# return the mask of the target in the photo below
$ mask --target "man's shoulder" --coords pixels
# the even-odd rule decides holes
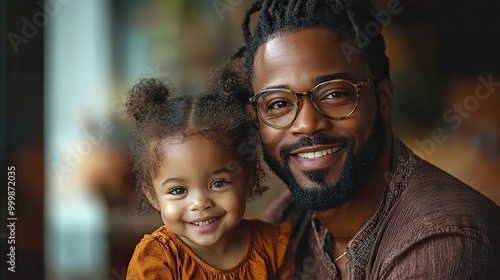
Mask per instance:
[[[400,174],[392,178],[389,187],[393,200],[388,214],[391,218],[386,221],[397,225],[402,228],[419,226],[423,228],[470,228],[500,225],[500,209],[496,204],[479,192],[439,168],[417,156],[398,139],[395,139],[394,151],[395,156],[393,173]],[[403,219],[403,224],[397,221]]]
[[[410,242],[416,238],[432,238],[432,236],[455,235],[471,238],[485,238],[493,240],[498,244],[500,233],[500,209],[496,204],[474,189],[426,161],[421,161],[415,167],[408,179],[401,194],[390,211],[383,227],[388,232],[396,232],[404,242]]]
[[[412,208],[418,216],[425,218],[430,222],[451,224],[458,223],[466,225],[468,222],[473,224],[495,222],[500,224],[500,208],[489,199],[474,189],[433,165],[423,160],[416,165],[398,202],[395,207]]]
[[[377,252],[377,258],[373,262],[371,268],[373,273],[381,278],[399,277],[397,273],[403,273],[410,267],[415,268],[414,264],[418,262],[429,270],[424,272],[430,275],[444,275],[441,271],[448,271],[454,275],[458,271],[463,272],[463,263],[472,263],[475,271],[483,269],[480,265],[484,263],[489,266],[500,257],[500,208],[487,198],[469,186],[427,162],[421,161],[414,169],[396,202],[391,208],[377,235],[375,247]],[[484,268],[486,280],[492,272]],[[442,258],[437,266],[435,261]]]

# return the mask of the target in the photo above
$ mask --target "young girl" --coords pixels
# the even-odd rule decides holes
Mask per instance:
[[[152,207],[160,212],[164,225],[154,232],[145,236],[136,247],[128,268],[127,279],[286,279],[291,273],[293,263],[291,252],[287,251],[290,228],[288,224],[274,225],[255,220],[243,220],[246,201],[254,195],[259,195],[267,189],[261,186],[263,174],[257,153],[258,134],[256,125],[250,111],[231,97],[219,92],[196,96],[175,96],[171,87],[160,79],[143,79],[132,88],[127,104],[128,112],[135,120],[135,127],[131,143],[131,152],[139,193],[143,201],[142,205]]]

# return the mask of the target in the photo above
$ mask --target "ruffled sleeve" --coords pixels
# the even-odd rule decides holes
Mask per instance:
[[[166,247],[164,246],[157,240],[150,235],[146,235],[136,247],[128,267],[126,279],[130,280],[163,279],[179,279],[176,270],[175,259],[167,256]]]

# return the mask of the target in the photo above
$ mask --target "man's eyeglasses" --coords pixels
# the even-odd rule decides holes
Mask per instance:
[[[336,79],[324,82],[317,85],[309,91],[301,92],[295,92],[285,88],[279,89],[266,89],[258,92],[248,100],[251,102],[255,102],[259,117],[266,125],[275,128],[280,128],[288,126],[293,123],[298,113],[300,106],[300,97],[310,94],[310,98],[315,108],[324,116],[328,118],[337,120],[345,118],[353,114],[359,103],[359,95],[363,87],[377,79],[373,76],[363,81],[356,81],[341,79]]]

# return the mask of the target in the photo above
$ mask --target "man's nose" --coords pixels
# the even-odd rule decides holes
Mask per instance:
[[[319,131],[324,130],[332,130],[332,124],[331,120],[322,115],[314,105],[309,96],[303,96],[300,98],[300,102],[296,118],[290,127],[290,131],[294,134],[299,135],[312,135]]]

